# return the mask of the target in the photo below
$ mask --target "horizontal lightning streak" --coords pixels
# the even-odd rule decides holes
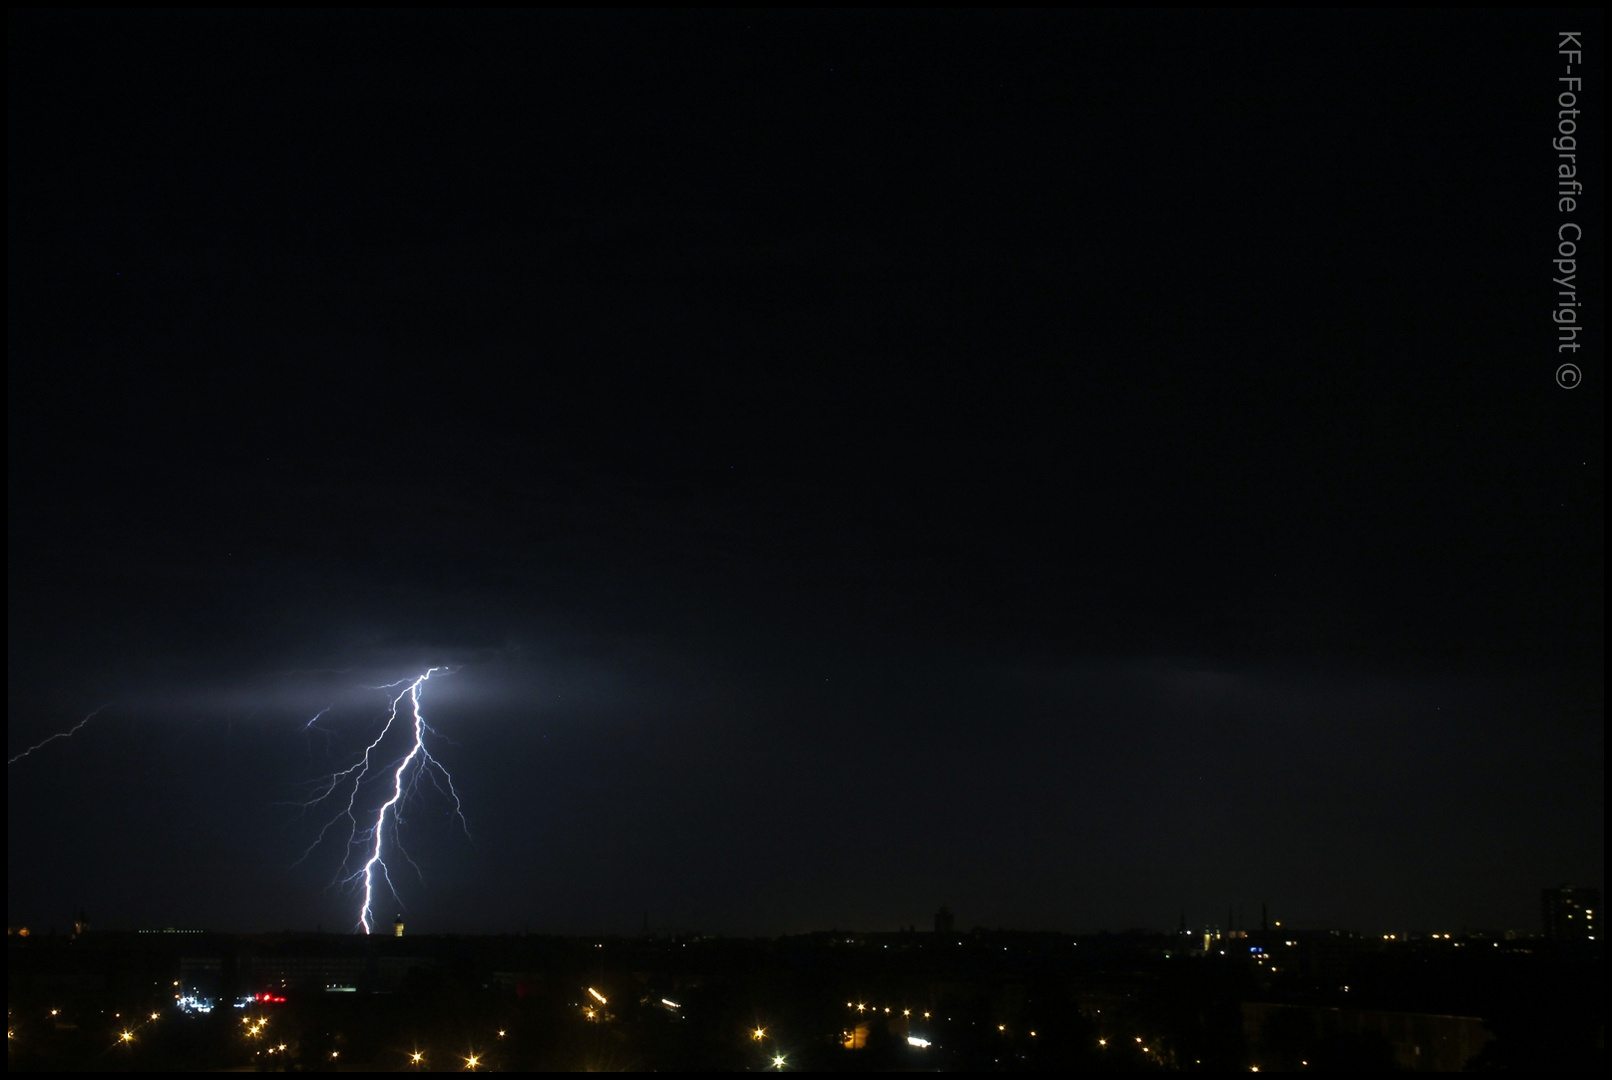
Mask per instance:
[[[69,738],[84,726],[100,712],[109,706],[109,703],[101,706],[91,712],[69,730],[52,735],[24,751],[8,759],[8,766],[29,755],[55,740]]]

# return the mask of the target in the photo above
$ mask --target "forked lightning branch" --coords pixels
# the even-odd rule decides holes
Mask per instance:
[[[355,764],[320,781],[315,795],[302,805],[307,809],[342,801],[342,809],[323,825],[303,860],[322,844],[333,829],[345,833],[345,853],[333,883],[355,886],[361,897],[357,922],[365,935],[373,931],[377,884],[383,881],[392,896],[401,902],[387,859],[405,858],[418,874],[419,870],[402,843],[405,809],[420,792],[421,782],[427,780],[453,802],[453,813],[469,837],[461,801],[448,770],[429,752],[427,737],[441,737],[426,721],[421,704],[422,689],[434,674],[451,674],[447,667],[433,667],[417,677],[373,688],[383,690],[397,690],[381,732],[366,746]],[[385,794],[384,800],[375,808],[363,806],[365,793]]]

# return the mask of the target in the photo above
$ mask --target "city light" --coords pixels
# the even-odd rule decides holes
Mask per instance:
[[[213,998],[203,998],[199,995],[174,995],[174,1003],[183,1012],[199,1012],[204,1016],[213,1010]],[[178,983],[174,983],[177,988]]]
[[[1029,1063],[1042,1048],[1038,1029],[1019,1028],[1019,1035],[1010,1040],[1005,1036],[1009,1025],[1003,1020],[995,1026],[1003,1038],[994,1044],[987,1038],[980,1039],[978,1029],[990,1030],[989,1015],[957,1013],[943,1021],[933,1012],[907,1007],[898,1008],[851,998],[843,1002],[852,1021],[848,1026],[842,1022],[838,1036],[834,1036],[831,1025],[810,1041],[839,1059],[841,1066],[875,1066],[880,1062],[895,1064],[896,1060],[883,1058],[881,1051],[894,1052],[903,1042],[915,1053],[921,1050],[935,1049],[940,1058],[921,1057],[907,1060],[908,1067],[936,1067],[939,1061],[953,1062],[952,1055],[968,1044],[973,1044],[980,1063],[995,1054],[995,1065],[1005,1065],[1011,1062]],[[654,1046],[647,1053],[637,1045],[638,1032],[651,1030],[640,1026],[656,1007],[668,1010],[673,1014],[666,1022],[672,1028],[681,1017],[679,1001],[668,998],[654,998],[648,987],[670,988],[679,973],[675,965],[666,969],[656,969],[652,959],[641,963],[636,960],[616,974],[582,969],[565,978],[563,974],[550,983],[563,993],[567,985],[572,992],[552,1003],[560,1018],[565,1018],[564,1008],[575,1008],[599,1028],[571,1029],[582,1057],[575,1059],[578,1065],[605,1066],[638,1060],[653,1067]],[[310,964],[300,971],[276,956],[268,963],[240,971],[241,978],[255,980],[255,985],[270,986],[273,990],[247,995],[224,994],[220,1001],[240,1002],[240,1030],[251,1046],[235,1044],[237,1062],[244,1064],[255,1060],[261,1067],[290,1065],[288,1044],[293,1041],[293,1031],[300,1033],[308,1019],[305,1009],[340,1007],[317,993],[327,980],[344,970],[322,960],[320,966]],[[788,1019],[787,1006],[763,993],[744,1005],[744,1011],[751,1011],[752,1024],[747,1028],[728,1028],[726,1038],[742,1030],[761,1053],[749,1059],[749,1068],[771,1068],[775,1071],[793,1071],[799,1068],[810,1068],[817,1060],[807,1050],[795,1023]],[[151,1054],[160,1052],[166,1059],[171,1050],[167,1047],[157,1050],[158,1034],[168,1037],[168,1028],[159,1034],[154,1027],[159,1020],[167,1026],[175,1023],[163,1007],[153,1013],[147,1004],[145,1014],[149,1026],[144,1032],[139,1028],[138,1011],[132,1011],[127,1025],[115,1018],[113,1009],[120,1006],[113,1000],[107,1000],[96,1024],[95,1038],[101,1040],[94,1049],[103,1061],[119,1060],[132,1067]],[[502,1017],[514,1019],[515,1014],[489,1013],[484,1006],[478,1006],[476,1012],[466,1012],[454,1021],[463,1025],[461,1038],[484,1040],[489,1032],[496,1035],[493,1059],[489,1062],[483,1054],[467,1050],[460,1054],[460,1068],[467,1071],[501,1071],[506,1069],[530,1067],[526,1055],[539,1053],[531,1039],[529,1027],[523,1027],[523,1040],[514,1040],[508,1029],[492,1028],[485,1021]],[[1172,1029],[1166,1024],[1155,1021],[1146,1025],[1154,1028],[1154,1040],[1142,1035],[1131,1037],[1144,1058],[1133,1062],[1124,1046],[1124,1036],[1116,1033],[1117,1058],[1108,1064],[1117,1067],[1123,1061],[1160,1067],[1194,1064],[1193,1059],[1177,1058],[1182,1052]],[[404,1041],[416,1043],[409,1051],[402,1051],[403,1061],[388,1056],[392,1069],[401,1064],[414,1071],[453,1068],[454,1047],[463,1043],[430,1043],[434,1048],[429,1054],[418,1049],[418,1039],[428,1035],[424,1030],[402,1028],[387,1053],[396,1055]],[[501,942],[490,942],[485,949],[487,969],[505,989],[518,987],[525,992],[526,960],[509,955],[508,946]],[[79,1037],[60,1034],[77,1028],[79,1022],[88,1027],[91,1022],[79,1009],[50,1009],[28,1009],[29,1023],[39,1023],[41,1031],[52,1028],[58,1033],[51,1037],[64,1041]],[[161,1000],[172,994],[192,994],[200,991],[217,992],[207,980],[216,976],[202,972],[191,974],[189,966],[194,962],[186,955],[187,972],[176,991],[160,981],[147,981],[145,990]],[[626,1014],[613,1014],[605,1003],[613,1000],[596,987],[572,982],[577,976],[592,973],[615,979],[613,992],[626,993],[631,986],[639,984],[641,998],[624,997]],[[322,1047],[311,1047],[304,1042],[300,1051],[302,1066],[316,1068],[319,1056],[324,1055],[327,1069],[335,1067],[340,1055],[330,1048],[348,1043],[326,1037]],[[1082,1011],[1092,1024],[1100,1029],[1143,1026],[1115,1016],[1113,1008],[1096,1009],[1089,1007]],[[45,1046],[44,1040],[35,1040],[33,1030],[24,1026],[19,1011],[12,1043],[12,1055],[39,1053],[29,1043]],[[1429,953],[1452,953],[1455,944],[1485,943],[1510,950],[1517,946],[1488,941],[1492,934],[1480,933],[1457,943],[1452,936],[1447,943],[1441,931],[1435,944],[1452,945],[1451,949],[1428,949]],[[1281,939],[1273,935],[1264,946],[1238,942],[1234,952],[1246,956],[1248,949],[1258,950],[1252,955],[1263,956],[1263,950],[1280,946]],[[1405,948],[1425,948],[1434,935],[1419,932],[1413,936],[1400,935],[1399,940]],[[1021,1009],[997,1014],[1019,1021],[1052,1019],[1031,1010]],[[786,1042],[800,1048],[807,1056],[798,1068],[781,1048]],[[658,953],[676,959],[676,945],[653,943],[644,947],[647,953]],[[354,1055],[349,1056],[348,1067],[358,1065],[376,1051],[353,1044]],[[1326,979],[1325,985],[1305,983],[1306,987],[1340,994],[1351,989]],[[1353,939],[1372,950],[1381,950],[1380,933]],[[740,978],[750,978],[749,961],[733,961],[729,968]],[[777,1022],[785,1025],[785,1035],[776,1035],[771,1025],[759,1019],[763,1009]],[[277,1014],[278,1005],[265,1007],[281,999],[281,995],[289,995],[291,1015]],[[382,982],[372,991],[366,984],[365,991],[380,994],[397,992],[393,983]],[[633,1021],[613,1039],[598,1040],[597,1036],[610,1036],[608,1029],[621,1024],[624,1020]],[[268,1043],[268,1023],[274,1021],[276,1038],[285,1033],[285,1042]],[[691,1020],[699,1020],[707,1011],[698,1001],[691,1011]],[[134,1056],[133,1043],[150,1038],[151,1045],[142,1047],[140,1059]],[[1250,1050],[1262,1054],[1271,1050],[1270,1046],[1251,1040]],[[888,987],[878,987],[881,991],[890,990],[889,996],[903,996],[896,983]],[[1099,1037],[1100,1056],[1106,1062],[1107,1037]],[[346,942],[336,942],[337,956],[345,955]],[[1056,1031],[1046,1047],[1055,1049],[1060,1037]],[[1460,1057],[1439,1058],[1440,1063],[1460,1063]],[[623,984],[618,976],[630,971],[633,980]],[[1160,1041],[1167,1048],[1154,1052],[1151,1041]],[[322,1025],[331,1035],[338,1029],[329,1022]],[[913,1017],[923,1017],[924,1023],[918,1026],[911,1023]],[[522,1056],[505,1059],[505,1053],[512,1050]],[[384,999],[375,997],[376,1008],[384,1008]],[[109,1032],[114,1044],[109,1048],[104,1041]],[[1274,1069],[1282,1067],[1279,1061],[1267,1059]],[[735,1009],[728,1023],[743,1015]],[[1376,1007],[1374,997],[1361,1004]],[[1362,994],[1373,994],[1372,988],[1363,986]],[[585,991],[580,997],[573,995],[578,987]],[[1036,1047],[1022,1045],[1025,1039],[1035,1043]],[[738,1050],[730,1044],[724,1055]],[[569,1023],[574,1025],[576,1014],[571,1012]],[[898,1020],[899,1026],[890,1025],[891,1018]],[[641,1056],[628,1057],[629,1049]],[[449,999],[449,1009],[459,1007]],[[768,948],[764,943],[755,947],[759,950]],[[882,1014],[886,1024],[876,1023]],[[493,971],[494,964],[507,966]],[[492,981],[483,973],[484,984]],[[768,1042],[772,1044],[770,1051],[763,1048]],[[313,983],[305,990],[305,979]],[[1305,945],[1315,940],[1306,936]],[[988,954],[1000,955],[992,948]],[[970,1051],[961,1049],[966,1058]],[[1268,963],[1261,973],[1269,971]],[[580,1038],[590,1034],[596,1038]],[[944,1037],[946,1046],[939,1045]],[[288,1026],[294,1018],[297,1024]],[[867,1059],[870,1052],[875,1060]]]

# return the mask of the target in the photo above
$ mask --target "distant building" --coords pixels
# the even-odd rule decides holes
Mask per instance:
[[[934,917],[934,930],[937,935],[954,933],[955,920],[954,916],[947,906],[943,905]]]
[[[400,912],[395,918],[394,927],[394,936],[400,938],[404,935],[404,930],[405,926],[403,917]]]
[[[1600,892],[1596,889],[1565,884],[1555,888],[1542,890],[1541,905],[1544,936],[1549,940],[1562,941],[1579,941],[1598,939],[1598,913],[1600,906]]]
[[[1298,1056],[1341,1046],[1360,1048],[1376,1043],[1393,1066],[1402,1071],[1462,1072],[1492,1038],[1481,1018],[1473,1017],[1244,1001],[1241,1006],[1244,1032],[1257,1066],[1272,1071],[1299,1071],[1308,1063]]]

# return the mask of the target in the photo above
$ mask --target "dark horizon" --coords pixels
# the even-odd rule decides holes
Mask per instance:
[[[390,916],[368,936],[359,928],[281,925],[242,929],[171,925],[101,925],[86,916],[82,933],[115,936],[281,938],[381,938],[440,939],[518,937],[533,939],[639,941],[719,940],[758,941],[840,935],[868,938],[916,936],[941,940],[996,936],[1066,936],[1074,938],[1173,938],[1181,935],[1199,942],[1207,932],[1218,942],[1231,930],[1239,933],[1304,936],[1343,933],[1365,941],[1420,942],[1448,937],[1452,940],[1551,941],[1536,912],[1534,925],[1522,927],[1457,926],[1448,922],[1408,928],[1363,927],[1280,918],[1262,928],[1257,915],[1246,924],[1241,917],[1187,917],[1185,931],[1175,926],[1120,925],[1096,927],[1054,926],[994,926],[960,921],[950,933],[935,930],[931,911],[930,922],[875,928],[852,926],[798,927],[775,933],[739,934],[710,931],[697,926],[659,926],[652,923],[647,932],[642,928],[557,931],[535,926],[477,931],[417,926],[405,917],[406,934],[394,934]],[[73,938],[76,932],[73,919],[47,924],[12,925],[13,935],[25,929],[27,938]]]
[[[391,684],[442,666],[420,695],[434,757],[382,844],[391,879],[372,911],[455,932],[635,930],[643,914],[708,933],[766,936],[802,927],[922,927],[943,902],[969,927],[1164,928],[1264,902],[1299,924],[1375,931],[1537,928],[1540,890],[1566,881],[1604,889],[1604,221],[1600,12],[1194,13],[78,13],[8,12],[8,924],[257,926],[356,926],[364,827],[310,801],[382,732]],[[1557,196],[1561,29],[1582,30],[1582,195],[1564,212]],[[1557,229],[1582,229],[1580,383],[1559,385]],[[373,821],[408,732],[392,728],[354,807]]]

